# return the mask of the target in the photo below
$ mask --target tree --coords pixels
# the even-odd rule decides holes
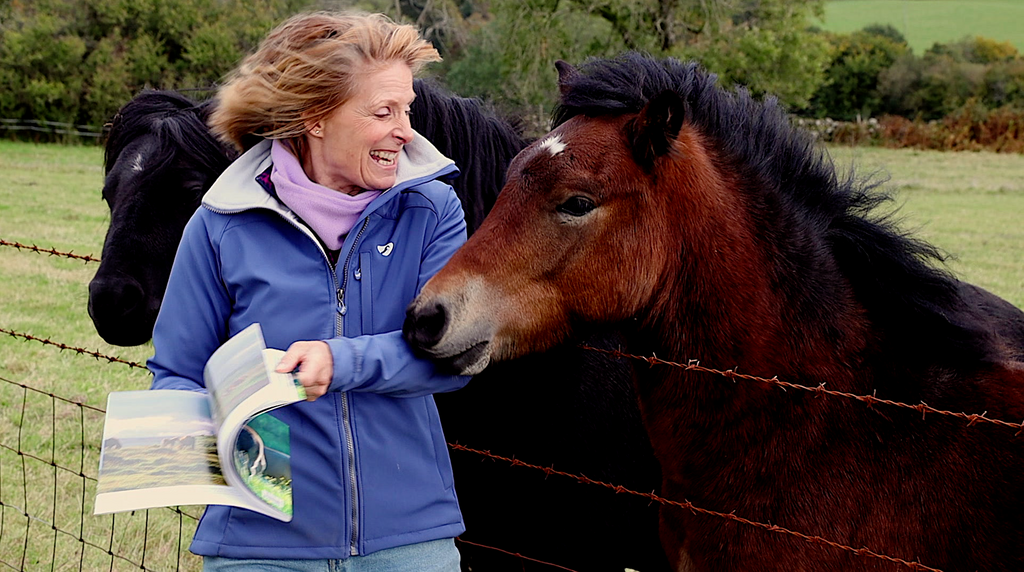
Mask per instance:
[[[0,96],[0,116],[18,119],[41,119],[101,126],[134,94],[145,87],[180,88],[213,86],[247,53],[255,49],[262,37],[279,21],[310,4],[311,0],[39,0],[0,4],[0,76],[6,89]]]
[[[1024,64],[1016,50],[1007,44],[982,38],[967,38],[957,42],[935,44],[919,58],[908,55],[903,56],[879,75],[879,90],[886,112],[911,117],[919,117],[928,120],[941,118],[959,110],[968,104],[992,109],[1007,105],[1024,106]]]
[[[812,96],[824,80],[824,71],[830,59],[830,47],[825,37],[811,30],[808,24],[809,15],[821,13],[824,3],[818,0],[745,0],[716,34],[700,39],[676,51],[675,55],[700,61],[711,71],[717,73],[723,86],[740,85],[756,96],[774,95],[792,110],[801,110],[807,107]]]
[[[571,4],[552,0],[496,0],[491,2],[491,18],[476,28],[464,56],[450,63],[444,79],[452,89],[464,95],[476,96],[491,100],[506,113],[518,115],[528,132],[537,135],[547,130],[547,119],[557,95],[557,76],[553,63],[560,59],[576,63],[589,56],[608,56],[625,48],[617,39],[606,21],[575,9]]]
[[[880,33],[866,29],[850,34],[835,34],[829,36],[833,49],[832,59],[825,73],[825,80],[815,93],[811,101],[811,111],[814,116],[845,120],[852,120],[858,117],[871,117],[883,110],[882,97],[879,91],[879,78],[883,71],[889,68],[901,57],[911,53],[906,41],[896,42],[890,33]]]
[[[1008,61],[1018,57],[1018,50],[1009,42],[1002,42],[978,36],[979,37],[966,37],[956,42],[942,43],[936,43],[925,52],[925,57],[941,57],[945,56],[956,62],[961,63],[989,64],[1002,61]]]
[[[821,79],[828,57],[827,43],[807,28],[808,16],[823,9],[822,0],[494,0],[489,3],[492,17],[475,27],[463,56],[450,63],[445,76],[449,85],[460,93],[491,98],[504,108],[519,110],[537,131],[545,128],[544,121],[557,95],[556,76],[553,65],[558,58],[577,64],[587,57],[608,57],[625,50],[636,50],[657,56],[696,59],[721,77],[725,85],[741,84],[757,95],[773,93],[795,108],[805,107]]]

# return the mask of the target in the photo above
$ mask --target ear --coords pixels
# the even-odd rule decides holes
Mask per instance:
[[[322,125],[320,120],[308,120],[304,122],[305,130],[305,135],[311,137],[322,137]]]
[[[560,94],[564,96],[568,88],[568,82],[579,75],[577,69],[570,64],[562,60],[556,60],[555,65],[559,78],[558,83]]]
[[[638,115],[625,126],[626,134],[632,148],[634,159],[645,171],[650,172],[653,168],[656,159],[668,153],[679,134],[686,115],[687,107],[684,101],[674,90],[664,90],[648,102]]]

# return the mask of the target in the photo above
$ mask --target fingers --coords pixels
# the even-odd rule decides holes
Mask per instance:
[[[276,371],[284,373],[297,370],[296,376],[305,389],[308,401],[313,401],[327,392],[333,377],[333,358],[329,346],[324,341],[300,341],[292,344],[288,349],[276,367]]]

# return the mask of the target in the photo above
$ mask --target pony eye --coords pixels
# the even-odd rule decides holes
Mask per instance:
[[[585,215],[596,208],[596,204],[589,198],[582,196],[573,196],[561,204],[556,207],[556,210],[561,213],[576,217]]]

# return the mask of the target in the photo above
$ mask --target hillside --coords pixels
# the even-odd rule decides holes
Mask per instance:
[[[906,37],[915,54],[920,55],[935,43],[955,41],[967,36],[980,36],[1013,44],[1020,51],[1024,52],[1024,2],[1020,0],[833,0],[826,3],[825,20],[818,23],[823,29],[836,32],[851,32],[876,23],[891,24]]]

